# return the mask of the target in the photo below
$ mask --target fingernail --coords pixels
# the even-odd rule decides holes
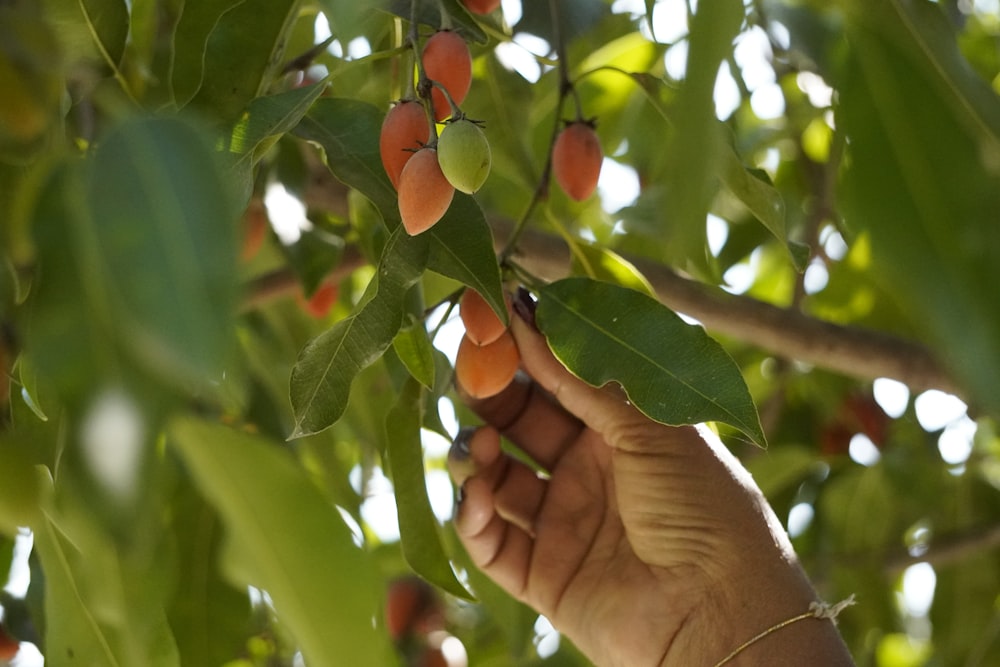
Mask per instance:
[[[471,451],[470,447],[471,439],[477,428],[475,427],[463,427],[456,436],[449,451],[448,457],[453,460],[459,462],[463,462],[467,460],[471,457]]]
[[[525,322],[530,326],[537,331],[537,327],[535,319],[535,312],[538,305],[529,291],[522,286],[519,286],[513,300],[512,306],[515,313]]]

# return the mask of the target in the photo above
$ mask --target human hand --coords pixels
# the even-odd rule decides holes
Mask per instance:
[[[613,390],[593,388],[574,377],[552,356],[542,336],[516,317],[512,326],[528,379],[517,381],[496,397],[470,404],[489,425],[460,435],[448,456],[451,475],[462,490],[454,526],[474,563],[511,594],[541,612],[598,665],[716,665],[735,647],[757,633],[806,610],[816,596],[797,563],[782,528],[748,474],[716,438],[693,427],[669,427],[649,420]],[[810,621],[789,627],[754,644],[727,665],[852,665],[832,623]],[[500,430],[545,471],[544,476],[500,450]]]

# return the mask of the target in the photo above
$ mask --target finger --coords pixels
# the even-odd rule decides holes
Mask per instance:
[[[592,387],[573,375],[555,358],[543,336],[536,330],[519,318],[512,318],[511,329],[517,343],[525,370],[571,414],[593,429],[605,435],[615,431],[620,425],[646,419],[617,393],[604,388]]]
[[[530,535],[515,525],[507,521],[497,512],[493,492],[487,480],[477,477],[468,478],[463,488],[463,496],[454,521],[456,532],[473,562],[497,583],[517,598],[523,597],[534,542]]]
[[[496,509],[502,518],[516,525],[533,536],[535,522],[545,495],[546,481],[538,476],[534,470],[523,463],[501,452],[499,434],[491,426],[476,429],[463,429],[455,440],[449,452],[447,465],[452,478],[456,484],[462,488],[471,477],[484,481],[494,494]]]
[[[465,400],[471,409],[485,421],[493,425],[545,469],[551,470],[567,447],[576,439],[583,427],[578,419],[571,415],[543,391],[539,391],[535,383],[527,376],[520,374],[503,392],[490,398],[478,400]]]

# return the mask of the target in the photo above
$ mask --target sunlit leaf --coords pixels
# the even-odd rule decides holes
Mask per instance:
[[[689,231],[680,237],[687,243],[682,251],[694,269],[712,274],[705,236],[705,220],[716,185],[716,174],[722,164],[725,153],[725,139],[715,117],[714,87],[719,66],[728,54],[744,15],[743,3],[737,0],[722,0],[699,5],[690,25],[689,49],[685,79],[676,101],[675,129],[666,151],[670,158],[667,180],[671,187],[670,225],[684,226]]]
[[[726,352],[698,326],[690,325],[657,301],[642,293],[615,285],[584,278],[569,278],[550,284],[539,291],[537,322],[557,358],[578,377],[596,387],[618,381],[638,409],[653,419],[668,424],[694,424],[706,421],[721,421],[737,428],[758,444],[763,445],[765,440],[753,402],[738,368]]]
[[[432,583],[457,596],[469,599],[469,595],[465,588],[457,579],[442,545],[438,527],[427,493],[422,446],[420,438],[422,394],[421,386],[413,378],[405,384],[397,402],[386,417],[386,444],[389,467],[393,481],[399,521],[400,537],[404,556],[414,571]]]
[[[303,349],[293,369],[290,384],[290,396],[295,417],[295,429],[292,438],[324,430],[339,419],[347,405],[351,385],[358,372],[378,359],[391,344],[402,323],[403,303],[406,292],[420,277],[426,264],[427,240],[425,236],[409,237],[400,225],[384,248],[377,272],[369,284],[361,303],[353,314],[313,340]]]
[[[378,634],[371,620],[377,611],[379,601],[377,581],[372,561],[355,545],[349,528],[289,455],[276,444],[229,428],[189,418],[177,419],[170,428],[171,442],[193,475],[198,487],[224,520],[230,551],[229,574],[239,578],[239,583],[253,585],[267,591],[282,622],[302,648],[306,660],[313,664],[342,664],[369,665],[388,664],[388,642]]]
[[[728,131],[722,123],[714,119],[707,121],[716,127],[711,130],[727,140],[719,140],[717,159],[714,169],[714,176],[783,244],[788,246],[791,257],[798,268],[802,268],[805,259],[797,246],[791,243],[787,238],[784,201],[781,194],[764,172],[746,166],[728,138]],[[676,128],[678,110],[668,102],[666,84],[663,79],[643,72],[631,72],[631,76],[646,94],[647,99],[669,125]]]
[[[413,377],[425,387],[432,389],[435,385],[435,371],[434,350],[422,321],[414,320],[400,330],[392,342],[395,352]]]
[[[635,266],[612,250],[594,245],[578,243],[571,248],[574,271],[588,277],[620,285],[646,294],[655,298],[655,291],[649,282]]]
[[[994,155],[982,141],[985,134],[969,121],[967,98],[957,94],[968,90],[969,99],[982,99],[960,79],[952,77],[950,87],[941,87],[937,60],[928,60],[923,46],[901,36],[902,26],[884,6],[877,12],[859,12],[851,25],[852,57],[842,93],[838,126],[847,132],[850,157],[843,187],[845,218],[853,229],[870,231],[875,276],[911,316],[913,324],[941,348],[945,360],[984,409],[1000,416],[996,346],[1000,336],[1000,318],[995,307],[1000,300],[1000,178]],[[1000,114],[1000,101],[993,95],[989,113]],[[935,53],[955,47],[934,46]]]
[[[235,157],[235,168],[252,166],[260,157],[259,149],[268,140],[290,131],[297,125],[313,103],[326,88],[325,81],[297,88],[288,91],[254,99],[233,126],[225,149]]]

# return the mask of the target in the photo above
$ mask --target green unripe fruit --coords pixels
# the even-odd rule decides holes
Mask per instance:
[[[492,157],[490,146],[484,132],[476,123],[466,119],[461,119],[447,124],[441,133],[438,142],[438,160],[443,174],[455,189],[471,195],[482,186],[488,176],[491,167]]]

